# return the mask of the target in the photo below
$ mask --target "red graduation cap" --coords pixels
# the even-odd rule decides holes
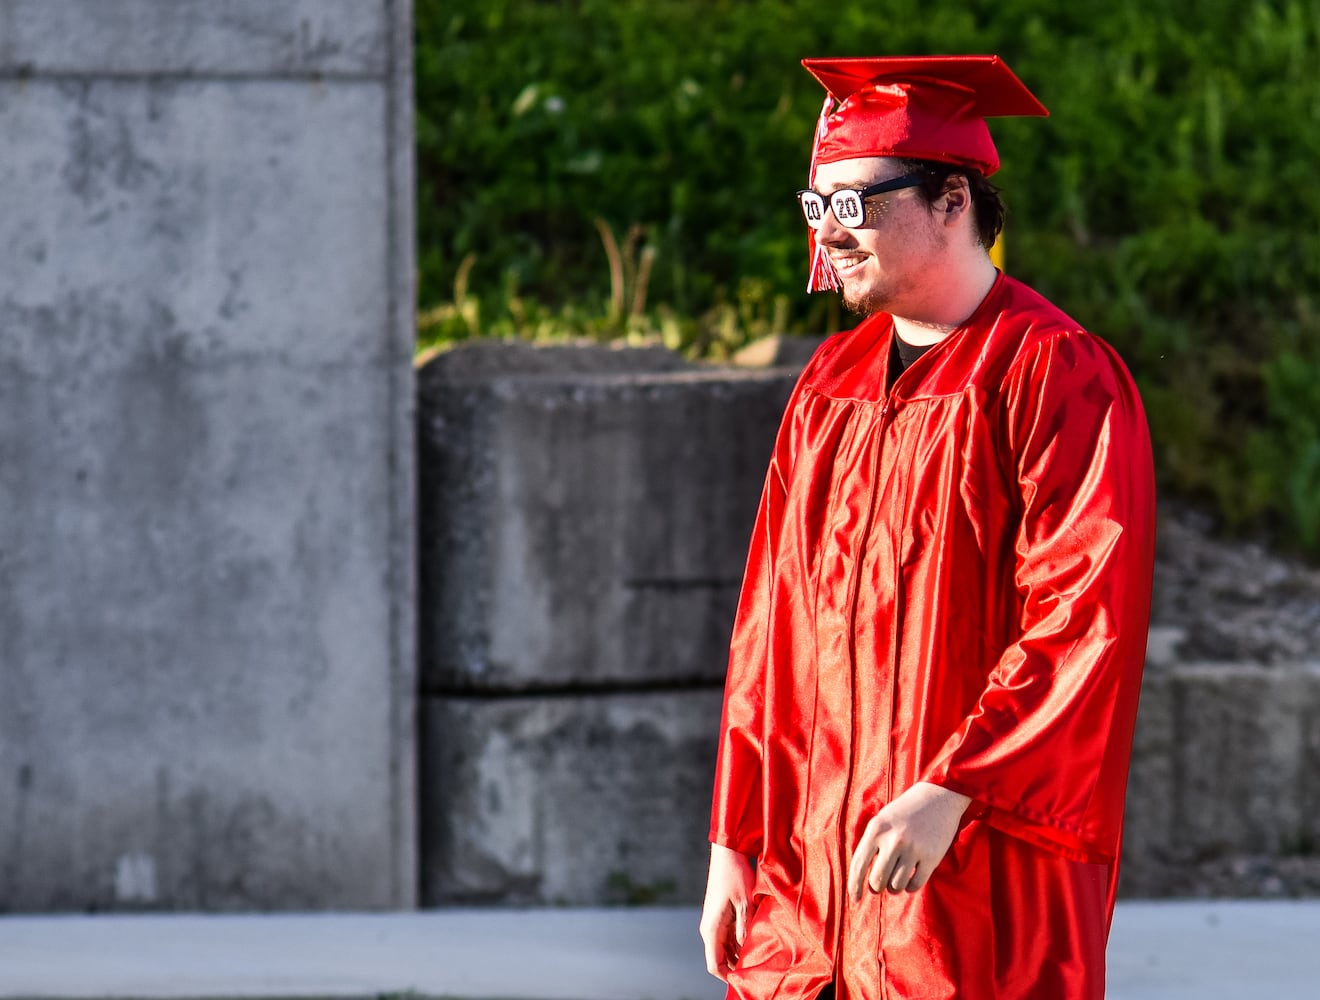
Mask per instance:
[[[823,114],[813,163],[831,162],[852,157],[885,156],[934,160],[973,168],[988,176],[999,168],[999,159],[984,119],[991,116],[1048,116],[1047,110],[997,55],[947,56],[819,59],[803,59],[803,64],[839,104],[832,114]]]

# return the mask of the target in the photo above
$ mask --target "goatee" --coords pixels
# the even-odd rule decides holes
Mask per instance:
[[[841,292],[842,304],[850,312],[858,316],[868,317],[878,312],[886,311],[884,301],[881,295],[874,291],[867,294],[856,294],[845,287]]]

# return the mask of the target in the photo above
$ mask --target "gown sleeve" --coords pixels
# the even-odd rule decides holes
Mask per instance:
[[[730,644],[712,806],[709,840],[752,857],[760,854],[763,838],[762,755],[764,732],[764,694],[770,644],[769,635],[772,576],[782,525],[788,477],[791,473],[801,419],[799,403],[813,367],[810,363],[799,379],[788,404],[776,438],[752,536]]]
[[[972,812],[999,829],[1076,860],[1095,863],[1115,862],[1120,838],[1128,767],[1148,629],[1153,556],[1154,508],[1153,467],[1146,419],[1130,376],[1110,347],[1087,334],[1073,331],[1048,338],[1014,368],[1004,387],[1003,427],[1018,495],[1013,577],[1020,611],[1019,636],[1001,654],[976,705],[921,776],[978,800]]]

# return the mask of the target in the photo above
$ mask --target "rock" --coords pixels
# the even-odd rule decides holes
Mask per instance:
[[[1264,665],[1320,661],[1320,571],[1299,558],[1273,553],[1258,544],[1229,542],[1212,537],[1207,520],[1188,509],[1166,503],[1159,521],[1152,618],[1155,625],[1182,628],[1187,635],[1178,644],[1178,657],[1185,662],[1256,662]]]
[[[1187,637],[1186,629],[1178,626],[1154,625],[1149,629],[1146,658],[1146,668],[1160,668],[1172,666],[1180,661],[1180,650]]]
[[[737,351],[732,358],[734,364],[741,367],[756,368],[789,367],[801,371],[826,338],[821,336],[789,336],[781,334],[774,334],[756,340]]]

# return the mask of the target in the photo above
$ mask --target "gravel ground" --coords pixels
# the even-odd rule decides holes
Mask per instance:
[[[1158,887],[1158,896],[1168,898],[1196,898],[1200,899],[1231,898],[1286,899],[1320,898],[1320,856],[1269,857],[1265,856],[1233,856],[1201,862],[1197,864],[1170,865]]]
[[[1185,634],[1175,650],[1178,660],[1201,662],[1251,662],[1274,666],[1320,661],[1320,569],[1252,542],[1228,542],[1211,537],[1208,517],[1167,503],[1162,508],[1158,531],[1152,619],[1155,625],[1180,628]]]

